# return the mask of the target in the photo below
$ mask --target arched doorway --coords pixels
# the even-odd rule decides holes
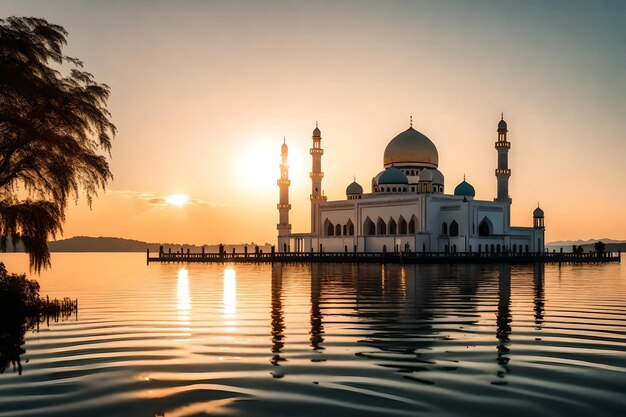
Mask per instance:
[[[479,228],[479,236],[490,236],[493,232],[493,226],[490,220],[486,217],[485,216],[481,222],[480,221]]]

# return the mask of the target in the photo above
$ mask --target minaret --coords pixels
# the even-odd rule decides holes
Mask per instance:
[[[508,167],[508,154],[510,147],[510,142],[507,141],[507,123],[504,121],[502,113],[500,122],[498,124],[498,138],[495,147],[498,153],[498,166],[495,172],[497,179],[497,197],[495,201],[511,202],[512,201],[509,195],[508,184],[509,178],[511,174],[511,171]]]
[[[321,170],[321,159],[323,154],[323,150],[321,147],[321,133],[316,121],[316,127],[313,132],[312,138],[313,146],[310,150],[310,153],[312,157],[312,171],[309,173],[312,181],[312,191],[310,196],[311,204],[311,233],[315,234],[318,232],[318,228],[316,215],[318,202],[326,201],[327,197],[322,194],[322,185],[321,185],[324,174]]]
[[[288,174],[289,167],[288,164],[288,148],[284,140],[281,150],[282,161],[280,167],[280,177],[277,181],[280,190],[279,197],[279,202],[277,206],[279,213],[279,223],[277,224],[278,234],[278,252],[285,252],[290,250],[289,245],[289,237],[291,233],[291,224],[289,224],[289,211],[292,207],[289,203],[289,192],[290,180]]]

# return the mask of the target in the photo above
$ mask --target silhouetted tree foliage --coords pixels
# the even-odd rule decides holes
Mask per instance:
[[[7,236],[15,242],[21,239],[30,257],[30,267],[38,272],[51,263],[46,241],[62,231],[65,210],[69,199],[77,201],[82,192],[90,205],[99,188],[103,189],[112,177],[107,160],[100,152],[110,153],[112,139],[117,132],[106,106],[110,91],[108,85],[96,83],[92,75],[82,70],[82,63],[77,59],[63,55],[62,49],[66,42],[67,33],[64,28],[39,18],[11,17],[4,20],[0,19],[0,237],[0,249],[6,250]]]
[[[604,252],[606,248],[606,244],[604,243],[605,242],[599,241],[595,243],[594,244],[594,248],[598,254],[598,256],[601,256],[603,252]]]

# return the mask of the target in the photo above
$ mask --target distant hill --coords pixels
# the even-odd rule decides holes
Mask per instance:
[[[595,252],[594,244],[599,241],[606,243],[606,251],[611,252],[615,252],[619,251],[626,252],[626,241],[622,240],[617,240],[605,238],[600,239],[582,240],[570,240],[550,242],[546,243],[546,247],[550,250],[560,251],[562,247],[563,252],[572,252],[572,245],[582,246],[584,252]]]
[[[152,243],[136,240],[112,237],[96,237],[79,236],[75,237],[49,242],[49,248],[51,252],[145,252],[147,248],[153,253],[158,252],[162,245],[165,252],[171,248],[172,252],[189,249],[192,252],[200,252],[204,246],[206,253],[219,252],[219,245],[204,245],[202,246],[190,244],[166,243]],[[24,248],[20,241],[14,249],[10,239],[7,241],[7,252],[23,252]],[[234,247],[237,252],[243,252],[245,244],[225,244],[225,250],[231,252]],[[262,245],[258,245],[260,250],[267,252],[271,250],[271,245],[267,243]],[[252,243],[247,245],[249,251],[253,252],[256,244]]]

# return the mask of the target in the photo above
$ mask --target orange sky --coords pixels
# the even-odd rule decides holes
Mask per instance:
[[[83,201],[68,210],[64,237],[79,235],[126,237],[149,241],[201,243],[238,242],[274,242],[276,236],[279,150],[284,135],[290,148],[292,221],[295,232],[309,229],[309,154],[311,132],[317,119],[322,129],[324,188],[330,199],[341,199],[354,174],[368,192],[371,178],[382,169],[383,150],[391,138],[408,127],[409,114],[413,114],[414,126],[437,145],[448,194],[465,174],[481,199],[491,199],[495,196],[496,126],[502,110],[509,125],[512,213],[514,225],[531,225],[531,214],[538,200],[546,213],[546,240],[605,238],[626,239],[625,193],[626,115],[626,32],[624,3],[464,2],[253,2],[36,2],[19,0],[0,3],[0,15],[36,15],[64,26],[70,33],[66,53],[84,60],[85,68],[112,88],[110,108],[119,131],[111,163],[115,179],[89,210]],[[174,193],[188,194],[192,200],[182,208],[164,204],[161,198]]]

